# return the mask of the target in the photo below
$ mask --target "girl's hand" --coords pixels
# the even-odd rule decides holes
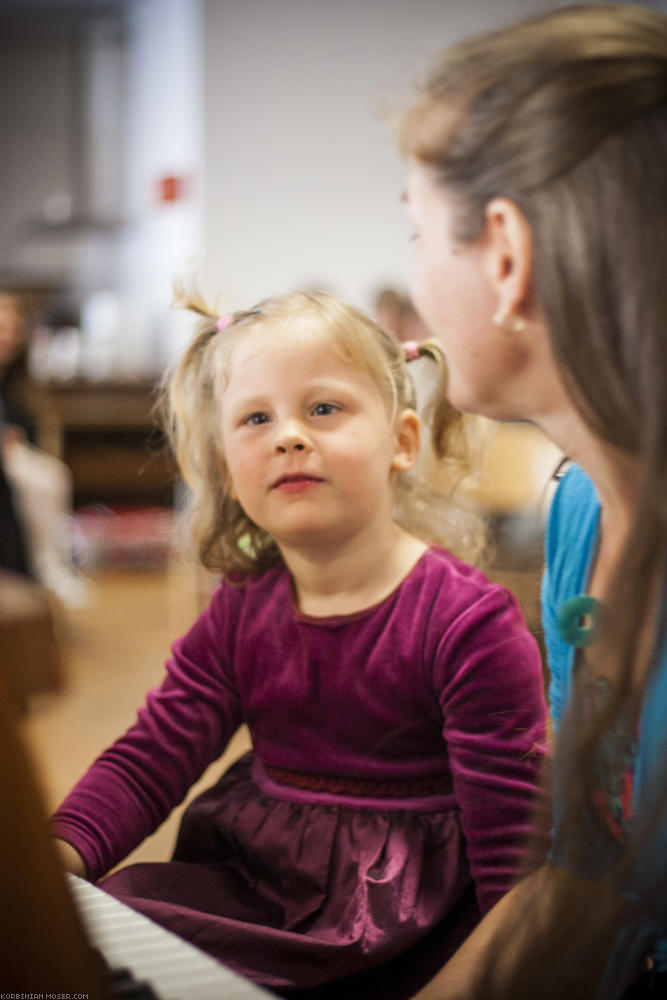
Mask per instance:
[[[82,878],[87,878],[87,869],[84,861],[80,854],[72,845],[65,841],[58,838],[54,838],[55,847],[60,860],[61,865],[65,870]]]

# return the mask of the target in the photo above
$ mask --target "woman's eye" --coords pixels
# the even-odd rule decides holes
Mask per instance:
[[[313,415],[318,416],[326,416],[338,411],[339,407],[331,403],[318,403],[313,409]]]
[[[266,413],[260,412],[256,412],[251,414],[242,421],[243,425],[247,425],[256,426],[264,423],[268,421],[268,417]]]

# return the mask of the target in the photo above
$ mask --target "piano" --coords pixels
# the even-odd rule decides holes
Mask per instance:
[[[225,967],[200,950],[83,879],[68,873],[66,877],[69,889],[90,943],[101,955],[111,970],[127,969],[136,985],[146,983],[157,1000],[264,1000],[275,996]]]
[[[214,959],[86,881],[63,872],[52,841],[35,768],[20,731],[21,706],[33,692],[51,688],[59,666],[49,607],[40,588],[12,576],[0,574],[0,758],[4,764],[0,772],[0,995],[88,996],[92,1000],[239,1000],[261,1000],[272,995],[218,963]],[[44,662],[53,669],[44,674]]]

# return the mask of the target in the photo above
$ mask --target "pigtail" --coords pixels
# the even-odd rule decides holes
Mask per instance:
[[[463,413],[450,403],[448,397],[449,371],[444,353],[438,341],[428,339],[416,345],[417,357],[429,360],[435,367],[435,379],[428,398],[423,407],[423,419],[430,429],[430,440],[434,458],[447,472],[449,486],[447,491],[454,493],[464,480],[474,478],[480,470],[488,440],[488,421],[473,414]],[[413,360],[408,354],[408,361]]]
[[[186,287],[182,279],[175,281],[172,308],[186,309],[201,317],[195,327],[193,338],[181,358],[166,370],[160,386],[157,411],[171,451],[187,490],[188,503],[181,516],[186,534],[191,537],[203,567],[215,569],[209,561],[217,514],[223,502],[220,471],[214,475],[218,451],[212,432],[214,392],[211,358],[212,341],[217,332],[214,313],[197,290]],[[209,530],[202,529],[204,524],[210,525]]]
[[[489,429],[490,422],[476,415],[462,413],[449,402],[447,395],[449,374],[445,356],[439,342],[429,339],[418,343],[411,341],[403,343],[404,360],[408,362],[407,375],[411,388],[405,392],[403,404],[416,408],[424,425],[429,429],[430,447],[423,448],[417,466],[411,473],[402,475],[397,482],[397,511],[400,522],[409,530],[430,542],[440,544],[461,558],[483,566],[489,554],[487,525],[484,518],[466,498],[466,492],[479,474],[490,436]],[[416,380],[422,392],[415,393],[413,384]],[[428,362],[431,370],[422,368],[421,361]],[[410,370],[417,361],[414,380]]]
[[[240,504],[230,495],[220,425],[219,401],[221,380],[223,376],[221,341],[230,326],[256,314],[257,310],[221,315],[217,306],[210,306],[194,283],[179,277],[175,283],[172,308],[189,310],[199,317],[191,342],[178,362],[166,372],[161,385],[157,407],[160,419],[187,490],[187,498],[182,517],[186,534],[192,541],[199,561],[204,568],[240,582],[274,564],[279,558],[277,547],[269,536],[248,519]]]
[[[418,356],[429,360],[436,365],[437,379],[426,414],[430,425],[431,443],[435,456],[440,460],[461,461],[464,466],[467,462],[465,443],[461,438],[462,427],[466,421],[465,416],[450,403],[447,397],[448,381],[448,371],[444,354],[439,344],[434,340],[427,340],[417,345]]]
[[[173,296],[171,308],[175,310],[184,310],[194,313],[210,324],[213,329],[221,313],[219,296],[211,303],[204,296],[199,285],[195,274],[192,270],[184,269],[175,277],[173,284]]]
[[[209,460],[206,454],[210,441],[195,434],[195,428],[201,421],[202,406],[208,410],[213,390],[213,372],[210,364],[211,342],[217,333],[215,312],[206,302],[198,289],[193,285],[188,286],[182,276],[175,280],[172,308],[190,311],[201,317],[194,330],[194,336],[182,357],[166,371],[161,385],[159,407],[162,423],[186,484],[194,489],[208,467]]]

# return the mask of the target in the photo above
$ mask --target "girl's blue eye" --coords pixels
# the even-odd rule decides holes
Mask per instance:
[[[269,419],[266,413],[260,412],[256,412],[251,414],[243,420],[243,425],[249,425],[256,426],[264,423]]]
[[[334,404],[328,403],[319,403],[314,407],[313,411],[313,415],[320,416],[326,416],[338,411],[339,407]]]

